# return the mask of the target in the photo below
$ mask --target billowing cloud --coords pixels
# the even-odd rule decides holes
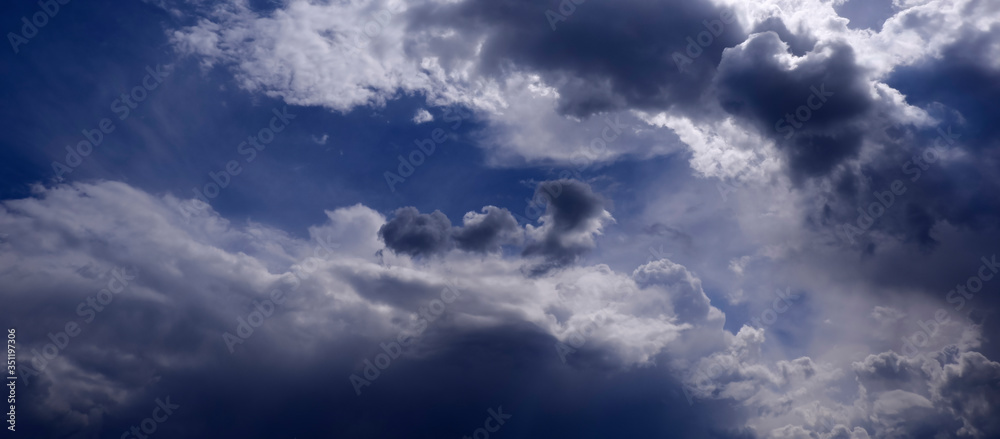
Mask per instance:
[[[493,206],[485,206],[482,213],[468,212],[463,219],[463,226],[454,231],[453,238],[460,249],[477,252],[489,252],[498,251],[504,244],[520,244],[523,232],[516,220],[509,211]]]
[[[379,229],[379,235],[388,248],[396,252],[413,256],[438,254],[454,248],[472,252],[487,253],[500,251],[503,245],[520,244],[523,233],[510,211],[492,206],[485,206],[482,213],[470,212],[466,214],[461,227],[452,227],[450,220],[442,213],[438,211],[428,214],[421,214],[416,208],[410,207],[398,209],[392,219]]]
[[[436,211],[429,214],[422,214],[414,207],[405,207],[397,210],[393,219],[379,229],[379,235],[383,240],[388,248],[394,251],[411,255],[432,254],[442,252],[450,248],[451,244],[451,223],[443,213]]]
[[[554,180],[540,183],[536,190],[534,200],[547,201],[545,213],[540,217],[541,226],[527,225],[527,234],[532,240],[525,248],[523,254],[527,256],[542,256],[546,261],[532,270],[537,273],[574,262],[579,256],[593,248],[595,244],[594,236],[601,233],[604,226],[614,220],[604,206],[604,202],[587,184],[573,180]]]
[[[99,431],[127,429],[131,414],[143,413],[155,399],[168,397],[181,408],[163,432],[182,431],[216,435],[223,427],[201,423],[196,412],[218,404],[221,419],[258,419],[248,397],[252,377],[266,370],[303,378],[265,387],[279,401],[319,385],[328,389],[324,397],[306,398],[309,404],[345,409],[357,420],[397,416],[392,401],[400,392],[419,392],[427,371],[438,368],[443,377],[458,372],[453,367],[496,374],[504,355],[518,363],[524,376],[560,377],[549,387],[496,385],[494,397],[520,401],[534,395],[573,405],[578,396],[559,397],[585,380],[596,386],[594,396],[619,386],[623,396],[654,383],[675,393],[670,405],[687,407],[672,376],[636,371],[616,379],[563,365],[557,343],[573,343],[575,352],[563,361],[604,363],[614,367],[651,363],[694,328],[692,322],[677,325],[678,313],[702,292],[694,275],[657,279],[655,288],[602,266],[570,267],[547,276],[525,276],[517,256],[511,261],[496,254],[478,262],[453,252],[438,259],[416,261],[403,254],[387,266],[375,256],[383,248],[378,236],[391,221],[361,205],[326,212],[329,222],[309,228],[309,239],[292,237],[279,230],[254,223],[232,224],[196,200],[180,200],[170,195],[154,196],[118,182],[39,188],[33,198],[5,201],[0,221],[11,236],[0,248],[0,256],[8,268],[1,277],[10,292],[3,316],[24,336],[20,375],[27,396],[23,403],[26,431],[62,433],[75,437],[92,437]],[[592,193],[572,184],[566,194],[581,198],[550,213],[564,232],[577,231],[594,216]],[[508,213],[489,207],[482,214],[468,215],[462,230],[466,243],[496,243],[496,235],[479,233],[494,222],[510,232]],[[414,340],[378,379],[365,374],[365,360],[383,351],[380,345],[395,343],[401,333]],[[347,434],[354,427],[344,424],[331,425],[306,413],[297,428],[250,421],[247,430],[273,432],[286,428]],[[669,429],[709,432],[726,425],[736,429],[728,413],[715,420],[671,421]],[[79,329],[52,359],[33,354],[60,337],[69,321]],[[99,291],[120,274],[127,283],[107,301]],[[395,230],[424,230],[418,213],[402,210],[406,225]],[[462,379],[446,394],[478,402],[485,394],[461,391]],[[636,314],[652,300],[669,304],[655,313]],[[422,431],[452,431],[450,426],[434,422],[421,425]],[[714,321],[703,330],[718,331],[720,312],[711,307]],[[352,375],[368,376],[367,384],[355,386]],[[599,329],[591,328],[595,315],[607,320]],[[484,343],[497,348],[486,353],[477,348]],[[570,419],[551,419],[553,429]],[[392,430],[379,429],[372,434],[391,434]],[[406,240],[418,249],[426,243]],[[297,357],[295,364],[276,359]],[[684,267],[663,262],[678,272]],[[150,330],[129,330],[140,324]],[[380,415],[369,410],[377,404]]]

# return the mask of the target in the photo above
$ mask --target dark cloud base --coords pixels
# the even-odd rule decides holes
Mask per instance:
[[[112,414],[90,416],[91,425],[82,425],[78,417],[90,409],[75,406],[62,416],[40,405],[37,395],[59,391],[54,383],[41,381],[24,391],[18,434],[28,437],[115,438],[150,414],[156,399],[170,396],[171,402],[181,406],[158,429],[155,437],[222,437],[277,438],[341,437],[348,438],[431,437],[462,437],[480,426],[489,408],[501,407],[512,415],[497,437],[574,437],[603,438],[612,436],[705,437],[729,438],[748,437],[724,432],[738,415],[727,403],[716,401],[690,406],[676,382],[663,370],[653,367],[622,371],[602,361],[600,352],[583,350],[575,353],[569,364],[563,364],[554,350],[556,339],[523,325],[446,334],[439,331],[420,343],[424,358],[399,357],[359,396],[346,378],[363,368],[353,359],[366,357],[380,340],[359,339],[318,345],[317,355],[304,357],[265,335],[254,337],[236,355],[213,355],[201,369],[165,371],[126,402],[95,401],[97,407]]]

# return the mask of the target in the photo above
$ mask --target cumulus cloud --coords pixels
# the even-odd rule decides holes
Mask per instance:
[[[536,273],[575,262],[579,256],[595,247],[594,237],[601,233],[604,226],[613,221],[613,217],[604,207],[604,200],[592,191],[589,185],[575,180],[554,180],[540,183],[536,190],[534,200],[547,200],[546,210],[539,220],[542,224],[537,227],[528,224],[526,233],[531,239],[523,251],[525,256],[541,256],[546,261],[532,269]]]
[[[760,131],[776,140],[779,148],[785,151],[787,164],[794,177],[824,175],[845,159],[855,156],[861,147],[862,132],[855,125],[863,120],[872,104],[863,71],[856,64],[852,48],[847,45],[832,45],[819,48],[802,59],[792,59],[787,47],[774,32],[765,32],[752,37],[739,47],[727,53],[719,66],[720,102],[726,111],[752,121]]]
[[[854,401],[836,402],[835,389],[852,381],[844,379],[846,371],[819,364],[807,357],[766,365],[759,353],[764,340],[763,331],[745,327],[730,341],[730,348],[701,359],[686,378],[694,397],[713,399],[734,399],[760,415],[751,422],[760,438],[829,438],[918,437],[922,435],[936,435],[940,437],[992,437],[999,433],[995,421],[983,417],[984,410],[996,410],[996,382],[999,364],[974,351],[961,351],[953,345],[937,352],[933,358],[908,358],[891,351],[870,355],[853,365],[850,370],[857,387]],[[941,390],[952,387],[951,380],[962,376],[963,384],[954,386],[954,392]],[[972,383],[980,383],[973,391]]]
[[[712,306],[701,285],[701,281],[684,267],[667,259],[662,259],[642,265],[632,275],[641,287],[662,286],[670,288],[672,292],[669,296],[672,300],[670,312],[677,315],[680,322],[703,322],[710,319],[718,319],[722,317],[718,310]],[[649,306],[636,311],[640,313],[648,312],[655,313],[663,312],[655,307]]]
[[[461,227],[452,227],[450,220],[439,210],[429,214],[421,214],[416,208],[408,207],[398,209],[392,219],[379,229],[379,235],[388,248],[396,252],[413,256],[438,254],[454,248],[472,252],[487,253],[500,251],[503,245],[520,243],[523,232],[510,211],[492,206],[487,206],[482,209],[482,213],[470,212],[466,214]]]
[[[329,221],[309,228],[309,239],[293,237],[281,230],[254,223],[232,224],[209,208],[191,210],[200,201],[150,195],[120,182],[38,188],[34,197],[4,202],[0,222],[11,236],[0,248],[0,258],[8,269],[0,276],[9,293],[2,316],[24,334],[24,365],[37,365],[28,354],[49,341],[44,334],[61,331],[67,321],[78,321],[83,332],[29,377],[29,396],[23,404],[27,431],[61,432],[87,438],[107,427],[127,429],[127,418],[100,423],[110,413],[141,413],[148,401],[168,393],[186,411],[205,410],[218,403],[220,419],[244,418],[256,409],[245,403],[254,377],[265,371],[303,377],[265,388],[279,401],[320,385],[330,390],[324,397],[308,398],[304,403],[343,408],[353,415],[378,419],[357,396],[347,377],[363,368],[363,361],[402,331],[411,331],[443,288],[454,288],[460,298],[420,331],[424,335],[381,379],[362,391],[390,417],[397,415],[394,392],[421,392],[414,377],[436,368],[446,377],[460,369],[494,373],[500,357],[529,359],[520,373],[504,368],[504,373],[557,377],[555,387],[509,386],[498,382],[497,392],[516,399],[547,394],[560,404],[574,404],[571,398],[556,397],[586,380],[598,386],[595,395],[623,384],[628,395],[654,381],[667,388],[678,385],[669,375],[627,372],[622,381],[565,368],[554,346],[599,314],[608,321],[570,361],[599,362],[616,367],[650,363],[697,327],[686,316],[680,325],[678,312],[694,306],[714,318],[704,330],[718,332],[721,313],[705,303],[699,280],[679,265],[663,262],[669,274],[640,282],[602,266],[575,266],[544,276],[525,276],[519,259],[493,255],[477,261],[452,252],[432,260],[397,259],[392,267],[379,263],[375,253],[385,248],[378,238],[390,229],[395,245],[408,249],[436,248],[445,220],[404,208],[396,225],[362,204],[326,212]],[[465,245],[485,250],[501,241],[493,231],[512,231],[507,213],[494,207],[467,216],[457,234]],[[88,323],[74,313],[83,297],[94,296],[108,278],[99,275],[127,262],[139,275]],[[565,195],[578,196],[550,213],[560,233],[578,232],[604,210],[594,210],[594,194],[570,184]],[[234,346],[224,338],[279,289],[286,299],[267,312],[266,320]],[[703,419],[673,422],[670,428],[707,434],[723,425],[739,427],[720,411],[715,423]],[[308,415],[298,420],[313,431],[345,432],[346,426],[325,423]],[[178,419],[173,429],[215,435],[221,428]],[[246,433],[288,428],[251,421]],[[461,391],[462,379],[447,397],[480,398],[480,394]],[[642,312],[652,301],[665,303],[657,313]],[[496,348],[487,353],[475,348],[485,343]],[[671,404],[686,405],[679,392]],[[425,425],[426,431],[443,431],[440,426]],[[54,393],[35,389],[71,389]],[[295,363],[276,360],[295,357]]]
[[[588,184],[574,180],[563,179],[542,182],[538,185],[532,203],[546,206],[544,214],[539,217],[539,226],[528,224],[523,230],[509,210],[491,206],[483,207],[482,213],[470,212],[465,215],[462,226],[452,226],[450,220],[439,210],[426,215],[411,207],[400,208],[378,232],[386,247],[397,253],[413,256],[428,256],[443,253],[456,248],[465,251],[483,253],[500,252],[504,245],[523,245],[522,255],[542,258],[543,262],[532,265],[531,270],[539,273],[575,262],[579,257],[595,247],[595,237],[600,234],[605,225],[614,221],[610,213],[604,209],[604,200],[592,191]]]
[[[455,229],[453,237],[459,249],[483,253],[501,250],[501,246],[507,244],[519,244],[522,239],[523,231],[509,211],[493,206],[485,206],[482,213],[468,212],[463,219],[463,226]]]
[[[451,247],[451,224],[447,217],[439,211],[428,214],[421,214],[415,207],[405,207],[397,210],[393,219],[379,229],[379,235],[390,249],[398,252],[413,255],[441,253]]]
[[[416,124],[420,124],[430,122],[434,120],[433,115],[427,110],[422,108],[417,111],[412,120]]]

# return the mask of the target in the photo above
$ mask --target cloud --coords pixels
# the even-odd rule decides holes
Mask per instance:
[[[626,1],[614,5],[598,3],[579,5],[567,21],[559,23],[555,32],[544,19],[548,5],[529,1],[502,2],[466,1],[444,7],[416,9],[414,19],[423,19],[435,26],[452,26],[482,43],[479,62],[488,75],[502,75],[506,62],[540,73],[549,84],[559,84],[559,112],[579,117],[626,108],[636,109],[663,108],[697,101],[710,79],[707,74],[720,59],[723,49],[742,41],[743,33],[738,22],[722,23],[725,9],[708,2],[664,1],[660,2]],[[688,39],[709,31],[703,21],[717,27],[709,36],[715,41],[707,45],[686,72],[682,72],[670,54],[675,51],[683,52]]]
[[[417,111],[412,120],[416,124],[420,124],[430,122],[434,120],[433,116],[430,112],[422,108]]]
[[[713,307],[702,289],[701,281],[684,267],[667,259],[661,259],[646,264],[636,269],[632,276],[640,287],[661,286],[670,288],[671,292],[669,296],[672,300],[670,307],[671,313],[677,315],[680,322],[703,322],[710,319],[719,319],[723,316],[717,309]],[[650,312],[655,313],[656,307],[650,306],[636,312]]]
[[[783,360],[767,354],[765,330],[743,327],[734,335],[723,329],[726,316],[713,306],[700,278],[689,268],[667,259],[650,262],[624,274],[603,264],[524,274],[520,256],[489,253],[470,259],[462,251],[438,251],[435,258],[410,258],[406,252],[381,265],[375,254],[387,247],[378,237],[391,229],[400,248],[424,250],[461,235],[476,249],[488,249],[513,228],[507,213],[493,206],[467,216],[459,228],[436,215],[403,208],[389,221],[363,204],[327,211],[327,222],[309,228],[309,238],[296,238],[281,230],[254,223],[234,224],[207,208],[192,216],[186,206],[199,201],[151,195],[119,182],[38,188],[32,198],[4,201],[0,221],[9,236],[0,247],[0,259],[8,268],[0,277],[10,294],[2,315],[23,333],[24,363],[70,320],[78,321],[83,331],[31,381],[23,403],[27,431],[94,437],[98,431],[128,429],[128,419],[96,422],[112,413],[148,413],[147,402],[168,393],[185,410],[198,411],[219,404],[221,419],[246,418],[260,409],[246,404],[248,383],[267,370],[298,378],[263,384],[277,399],[302,402],[294,427],[251,422],[245,433],[251,437],[282,431],[346,434],[359,424],[330,424],[309,406],[333,407],[377,425],[414,407],[398,405],[399,395],[424,395],[425,407],[447,406],[448,399],[487,405],[486,396],[547,401],[572,408],[585,396],[610,400],[606,409],[643,395],[669,398],[668,407],[679,415],[666,426],[648,424],[664,403],[638,404],[651,414],[637,418],[645,430],[672,429],[733,437],[854,437],[933,433],[987,437],[997,434],[995,388],[1000,366],[964,345],[944,346],[913,360],[888,351],[865,357],[850,369],[808,356]],[[552,194],[540,236],[592,235],[609,216],[602,200],[581,182],[543,182],[538,191]],[[410,331],[445,285],[455,285],[461,296],[422,331],[422,341],[396,360],[359,398],[347,378],[401,331]],[[89,324],[75,313],[78,304],[104,287],[100,274],[120,264],[133,264],[140,275]],[[230,355],[220,335],[231,331],[276,287],[289,298]],[[563,364],[554,346],[586,333],[585,342]],[[214,435],[220,429],[177,417],[175,428]],[[430,414],[420,430],[451,434],[450,424]],[[580,419],[555,418],[546,428],[580,428]],[[481,374],[512,378],[484,386],[472,386]],[[717,408],[697,411],[688,405],[685,392],[697,403]],[[387,427],[370,431],[375,436],[395,434]],[[537,388],[532,375],[552,384]],[[593,420],[619,419],[595,412]],[[583,420],[586,428],[605,428]],[[606,368],[623,371],[609,377]]]
[[[523,230],[508,210],[492,206],[483,207],[482,213],[470,212],[465,215],[462,227],[453,227],[449,219],[439,211],[423,214],[413,207],[399,208],[395,214],[378,232],[388,249],[412,256],[427,256],[444,253],[455,248],[471,252],[486,253],[499,252],[504,245],[523,245],[522,255],[528,257],[541,257],[543,262],[532,265],[531,271],[539,273],[572,263],[596,245],[594,239],[606,224],[615,221],[604,208],[604,200],[594,193],[587,184],[574,180],[548,180],[539,184],[532,202],[546,205],[545,212],[539,219],[540,226],[528,224]]]
[[[661,415],[636,418],[643,431],[690,431],[700,435],[740,428],[731,411],[682,415],[687,406],[672,377],[649,369],[627,370],[615,379],[587,366],[581,369],[562,364],[554,346],[599,312],[610,320],[571,361],[613,367],[651,363],[689,330],[668,307],[658,314],[630,316],[649,299],[685,302],[698,280],[692,276],[648,290],[604,266],[570,267],[548,276],[525,277],[519,260],[493,255],[474,261],[455,251],[427,261],[399,257],[393,266],[378,264],[379,231],[412,232],[431,240],[402,238],[392,241],[409,249],[425,249],[447,221],[401,208],[396,226],[362,204],[328,211],[327,222],[309,228],[309,238],[295,238],[284,231],[251,222],[233,225],[208,207],[191,216],[189,205],[198,201],[151,195],[122,183],[103,182],[38,188],[32,198],[4,201],[0,221],[11,236],[0,247],[8,304],[0,314],[18,330],[22,365],[32,365],[32,352],[51,342],[46,334],[61,331],[67,321],[75,321],[83,329],[21,389],[22,428],[34,436],[92,437],[126,429],[154,398],[168,396],[182,408],[161,428],[201,435],[234,432],[251,437],[273,436],[279,432],[349,435],[359,424],[331,423],[307,407],[344,410],[356,421],[378,425],[414,407],[398,405],[399,395],[423,395],[424,407],[442,407],[457,399],[475,405],[497,397],[516,411],[517,401],[538,400],[573,408],[583,396],[614,395],[612,401],[673,391],[668,404],[678,410],[665,425]],[[454,285],[461,295],[384,374],[358,397],[347,378],[364,368],[363,360],[382,351],[378,347],[414,325],[444,285]],[[83,297],[93,296],[108,282],[99,275],[124,262],[135,266],[139,275],[88,324],[75,312]],[[260,405],[248,404],[254,378],[268,370],[286,378],[279,383],[260,383],[278,401],[291,401],[297,415],[294,425],[259,422]],[[508,212],[490,207],[467,216],[460,233],[476,249],[487,249],[501,236],[485,230],[511,232]],[[266,319],[231,354],[221,335],[232,332],[276,289],[284,290],[287,300],[266,313]],[[553,220],[580,231],[595,212],[568,206],[593,203],[593,194],[573,184],[582,198],[551,213]],[[600,408],[592,425],[575,418],[555,417],[536,431],[606,429],[618,424]],[[451,435],[455,425],[429,413],[418,426],[421,431]],[[249,424],[219,426],[200,423],[196,414],[215,405],[218,419],[250,419]],[[606,308],[607,301],[623,299],[611,285],[635,290],[619,307]],[[514,379],[515,387],[502,379],[484,387],[471,385],[497,373]],[[651,414],[663,410],[663,395],[640,405]],[[395,427],[372,427],[367,436],[396,435]],[[531,376],[547,378],[543,387],[532,384]],[[559,291],[574,292],[568,301],[560,299]],[[550,313],[560,307],[562,322]],[[427,395],[427,385],[440,386]],[[436,380],[450,375],[458,381]]]
[[[654,5],[635,1],[622,8],[593,4],[580,8],[567,28],[554,33],[544,19],[547,6],[524,1],[494,5],[487,2],[425,2],[412,4],[352,2],[321,4],[296,1],[264,13],[241,3],[225,3],[211,9],[195,24],[170,32],[171,41],[178,52],[198,57],[206,66],[230,69],[244,89],[282,98],[290,104],[323,106],[342,113],[358,106],[381,106],[401,93],[422,93],[430,106],[463,105],[473,109],[487,122],[483,146],[494,152],[491,159],[500,164],[554,159],[566,163],[573,149],[599,135],[603,123],[579,123],[593,113],[620,110],[626,119],[630,108],[658,107],[674,102],[693,103],[710,80],[707,74],[682,74],[670,57],[650,56],[655,46],[665,45],[683,52],[686,39],[706,30],[701,21],[718,21],[723,10],[704,2],[673,2],[669,5]],[[662,141],[671,137],[669,132],[628,136],[641,144],[619,141],[606,153],[598,154],[592,161],[614,160],[624,153],[663,154],[675,151]],[[725,48],[740,42],[740,24],[723,24],[723,31],[695,62],[695,72],[707,72]],[[519,140],[525,130],[544,122],[545,126],[562,125],[562,135],[550,135],[552,148],[538,148],[537,136]],[[582,34],[613,43],[616,48],[635,43],[642,46],[630,51],[610,50],[611,45],[576,41]],[[614,24],[625,20],[636,21],[642,32]],[[508,61],[518,63],[518,69],[501,68]],[[510,39],[510,32],[516,28],[523,38]],[[537,91],[551,89],[553,93],[539,98]],[[536,84],[533,90],[525,90],[524,82]],[[577,134],[594,127],[597,134]],[[352,68],[329,68],[335,62]],[[366,30],[376,30],[375,35],[367,38]]]
[[[503,245],[520,243],[523,232],[509,211],[493,206],[487,206],[482,209],[482,213],[470,212],[466,214],[461,227],[452,227],[450,220],[438,210],[430,214],[421,214],[415,207],[398,208],[394,217],[379,230],[379,235],[389,249],[399,253],[415,256],[439,254],[454,248],[472,252],[487,253],[500,251]]]
[[[825,175],[842,161],[856,155],[861,147],[862,132],[855,124],[865,117],[872,104],[863,70],[857,66],[852,47],[840,43],[819,48],[803,59],[793,59],[786,46],[773,31],[754,35],[739,47],[727,53],[720,64],[718,79],[721,105],[730,113],[752,121],[764,135],[770,136],[785,153],[788,167],[793,176],[800,177]]]
[[[439,211],[428,214],[422,214],[414,207],[404,207],[397,210],[393,219],[379,229],[379,235],[390,250],[415,256],[420,255],[428,255],[445,251],[451,247],[451,224],[447,217]]]
[[[499,251],[502,245],[511,244],[520,244],[523,235],[523,231],[509,211],[493,206],[487,206],[482,209],[483,213],[468,212],[463,219],[463,226],[455,229],[453,237],[459,249],[482,253]]]
[[[532,269],[533,272],[539,273],[571,263],[595,246],[594,237],[599,234],[604,226],[614,220],[610,213],[604,209],[604,201],[592,191],[589,185],[575,180],[564,180],[540,182],[536,190],[534,200],[547,202],[545,213],[540,217],[541,226],[527,225],[527,235],[533,240],[527,244],[522,253],[526,256],[541,256],[546,261]]]

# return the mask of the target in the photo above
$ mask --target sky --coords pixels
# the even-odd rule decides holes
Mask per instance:
[[[997,346],[1000,273],[1000,3],[987,0],[314,0],[43,0],[7,5],[0,16],[9,47],[0,50],[0,295],[8,348],[6,437],[43,438],[609,438],[1000,438],[1000,350]]]

